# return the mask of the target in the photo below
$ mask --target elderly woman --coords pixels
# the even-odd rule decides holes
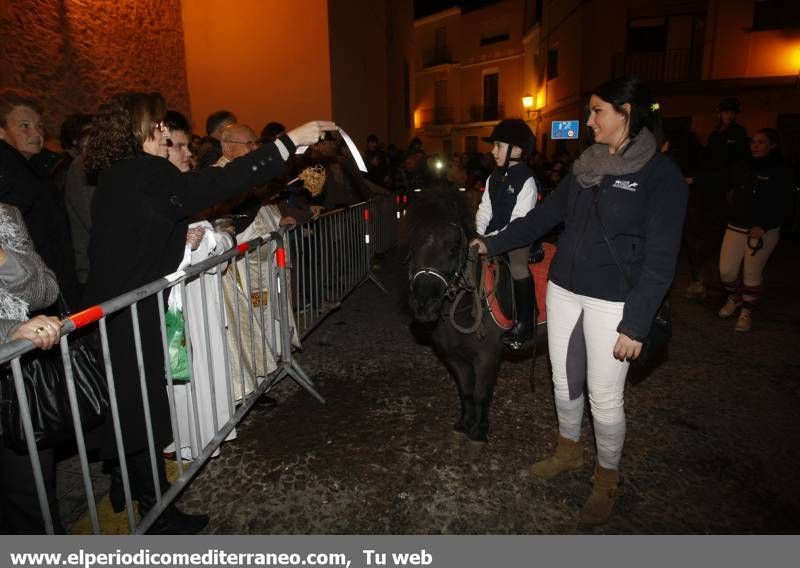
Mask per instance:
[[[53,304],[58,294],[58,287],[54,276],[34,251],[20,212],[16,208],[0,203],[0,342],[26,338],[39,348],[48,349],[58,343],[61,324],[57,318],[40,315],[28,320],[28,312]],[[30,457],[26,454],[17,454],[0,442],[0,534],[44,534],[44,527],[32,474]],[[55,495],[55,467],[54,450],[50,448],[38,452],[56,532],[63,533],[58,517],[58,510]]]
[[[42,151],[44,138],[40,106],[36,100],[24,92],[10,89],[0,89],[0,180],[0,202],[17,207],[22,214],[36,250],[46,264],[55,274],[63,294],[69,303],[77,303],[77,285],[69,224],[65,213],[56,203],[46,180],[37,174],[31,166],[30,159]]]
[[[688,190],[677,166],[658,151],[653,132],[659,120],[648,89],[637,78],[621,77],[599,86],[590,97],[587,124],[595,141],[573,165],[573,171],[563,179],[551,195],[524,217],[511,222],[503,231],[478,243],[482,253],[494,255],[534,242],[558,224],[565,223],[550,270],[547,293],[548,343],[558,423],[558,444],[554,454],[532,465],[532,475],[544,480],[583,466],[583,447],[580,440],[585,401],[584,390],[588,390],[597,452],[592,491],[579,516],[583,524],[595,525],[607,522],[618,496],[619,469],[626,432],[623,394],[630,361],[638,359],[655,315],[674,277]]]
[[[93,122],[93,133],[86,150],[87,169],[98,173],[89,250],[91,265],[85,296],[87,303],[99,303],[175,271],[183,256],[190,216],[218,202],[232,197],[282,174],[285,162],[297,146],[316,142],[324,131],[336,127],[330,122],[311,122],[234,162],[229,167],[182,173],[166,159],[168,147],[165,142],[164,101],[159,94],[126,93],[114,97],[102,105]],[[134,497],[143,513],[156,504],[156,495],[149,463],[148,441],[134,338],[133,323],[128,309],[108,317],[109,342],[124,444]],[[164,363],[156,298],[152,296],[138,302],[138,316],[144,369],[161,491],[168,488],[161,449],[172,441],[169,410],[165,385]],[[199,532],[207,522],[206,515],[187,515],[172,507],[156,521],[150,532],[189,534]],[[111,421],[105,427],[101,455],[108,458],[116,457],[116,445]]]

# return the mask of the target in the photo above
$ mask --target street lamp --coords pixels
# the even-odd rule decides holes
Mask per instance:
[[[527,114],[527,118],[530,119],[531,112],[534,112],[533,107],[534,103],[534,99],[532,95],[527,92],[522,98],[522,102],[523,106],[526,110]]]

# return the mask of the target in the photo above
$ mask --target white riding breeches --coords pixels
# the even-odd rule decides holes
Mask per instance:
[[[588,393],[596,440],[599,466],[609,469],[618,469],[625,437],[624,389],[629,363],[614,359],[613,350],[619,335],[616,329],[622,318],[624,302],[613,302],[572,293],[550,281],[547,288],[548,340],[560,434],[574,441],[579,441],[584,405],[584,389]]]

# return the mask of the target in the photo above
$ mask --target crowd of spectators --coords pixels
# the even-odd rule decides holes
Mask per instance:
[[[25,337],[41,348],[55,344],[46,338],[60,327],[59,316],[109,298],[190,263],[224,251],[236,242],[264,235],[281,226],[292,227],[312,221],[324,213],[385,193],[406,194],[434,185],[445,185],[479,194],[497,166],[491,152],[428,153],[418,137],[402,148],[369,135],[363,153],[368,172],[362,175],[340,136],[327,125],[313,127],[313,133],[286,130],[280,122],[269,122],[259,131],[238,121],[235,113],[223,109],[208,116],[202,137],[179,111],[165,109],[160,95],[124,94],[112,99],[94,115],[79,113],[66,118],[59,133],[60,153],[46,149],[39,102],[24,91],[0,89],[0,208],[4,233],[18,236],[0,241],[0,276],[4,327],[0,342]],[[720,275],[728,297],[718,314],[726,318],[739,311],[736,330],[749,332],[753,309],[762,291],[762,272],[778,241],[780,227],[796,224],[796,186],[792,171],[781,157],[777,132],[762,128],[751,139],[737,121],[739,102],[729,98],[719,105],[719,122],[704,148],[691,133],[666,133],[660,148],[676,162],[692,187],[683,242],[693,277],[686,294],[691,297],[705,297],[704,269],[710,243],[720,261]],[[3,496],[0,505],[0,531],[41,532],[41,519],[21,518],[13,495],[21,481],[7,472],[20,471],[17,461],[3,453]],[[549,157],[534,151],[527,156],[541,199],[570,173],[575,156],[561,146]],[[182,448],[172,446],[168,423],[163,423],[159,440],[166,452],[192,459],[214,433],[207,431],[194,440],[187,434]],[[165,532],[195,532],[205,521],[173,511],[170,518],[157,528]],[[236,395],[240,399],[254,389],[255,378],[271,371],[258,366],[263,354],[251,353],[242,359],[248,381]],[[288,164],[272,176],[245,175],[233,164],[252,163],[253,173],[264,164],[268,151]],[[26,298],[19,286],[26,261],[37,268],[24,276],[49,282],[36,297]],[[321,191],[310,191],[298,174],[311,166],[325,169],[325,181]],[[242,282],[225,281],[226,298],[252,298],[265,291],[241,290]],[[146,259],[162,244],[176,249],[178,256],[147,264]],[[143,203],[130,197],[142,193],[164,214],[141,210],[142,217],[131,217]],[[153,385],[163,385],[163,361],[154,356],[148,364],[156,378]],[[152,159],[137,170],[123,171],[117,162],[132,163],[147,153]],[[140,474],[139,503],[146,509],[154,503]],[[146,264],[137,281],[123,277],[129,265]],[[106,188],[106,198],[97,200],[98,188],[109,187],[111,170],[116,172],[114,192]],[[128,368],[114,370],[118,380],[136,369],[135,358],[128,358]],[[289,156],[300,142],[312,145],[304,156]],[[142,441],[131,455],[133,463],[144,462]],[[113,440],[107,436],[105,457],[113,459]],[[164,193],[155,197],[147,188],[163,183]],[[169,223],[146,227],[148,215]],[[163,234],[165,242],[146,248],[156,234]],[[218,337],[219,344],[233,348],[231,337]],[[119,334],[121,344],[129,340],[129,329]],[[140,177],[141,185],[131,186],[133,174]],[[22,233],[28,245],[14,244]],[[136,401],[140,393],[131,391],[129,398]],[[50,455],[40,458],[50,468]],[[20,231],[5,231],[16,223]],[[182,262],[180,251],[189,246]],[[161,352],[159,340],[152,352]],[[188,424],[186,414],[178,421]]]
[[[284,225],[293,225],[317,217],[322,206],[300,196],[306,191],[301,183],[285,183],[305,163],[289,159],[297,147],[317,144],[335,125],[324,121],[314,121],[289,132],[275,123],[267,124],[260,139],[229,111],[214,112],[206,123],[206,137],[197,139],[184,115],[167,109],[159,94],[124,93],[107,100],[93,116],[81,114],[69,117],[61,127],[61,152],[46,150],[41,106],[34,97],[22,91],[0,89],[0,202],[3,240],[0,244],[0,284],[4,341],[25,338],[41,348],[51,348],[59,339],[62,318],[71,312],[104,301],[229,248],[239,239],[249,239]],[[158,502],[154,477],[163,493],[169,486],[160,452],[153,471],[147,447],[148,437],[167,453],[194,458],[215,433],[209,430],[211,410],[216,401],[219,416],[226,406],[219,400],[200,400],[200,431],[190,435],[184,426],[190,422],[185,396],[177,398],[178,423],[188,444],[176,449],[172,443],[156,297],[147,297],[138,302],[138,326],[141,331],[141,354],[148,392],[149,413],[143,408],[131,315],[126,309],[108,318],[108,339],[132,497],[143,516]],[[29,455],[8,450],[3,442],[0,500],[0,533],[44,533]],[[113,423],[110,414],[104,424],[87,435],[86,442],[93,455],[105,461],[111,473],[111,503],[116,511],[125,505]],[[151,533],[194,534],[208,522],[206,515],[190,515],[169,506],[151,527]],[[55,532],[62,532],[55,495],[54,455],[51,447],[39,453]],[[201,302],[194,301],[188,285],[187,326],[197,325]],[[195,375],[197,389],[222,373],[198,365]],[[219,337],[217,351],[221,353],[227,338]],[[252,373],[263,377],[270,369],[253,369]],[[146,413],[152,419],[149,433],[144,426]],[[257,291],[245,290],[248,303]],[[236,394],[240,401],[251,389]],[[348,205],[350,197],[335,204]]]

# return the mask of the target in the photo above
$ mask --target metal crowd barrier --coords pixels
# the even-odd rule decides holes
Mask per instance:
[[[403,203],[392,195],[384,195],[349,207],[326,212],[316,222],[293,229],[288,235],[294,316],[298,326],[301,338],[305,338],[332,312],[339,308],[346,297],[367,281],[372,282],[384,293],[388,293],[371,268],[376,257],[384,254],[396,244],[398,222]]]
[[[366,281],[373,281],[385,294],[386,290],[371,270],[373,259],[393,247],[402,204],[392,196],[385,196],[322,215],[318,220],[290,231],[273,232],[266,238],[258,238],[69,317],[63,323],[60,347],[91,528],[96,535],[102,533],[91,479],[85,437],[80,420],[69,347],[73,334],[80,329],[98,329],[126,505],[130,532],[143,535],[199,471],[260,396],[288,377],[321,402],[325,402],[309,376],[292,356],[292,338],[297,334],[305,338],[344,298]],[[208,370],[212,372],[216,356],[223,359],[229,420],[219,425],[214,378],[209,385],[214,436],[187,467],[182,458],[181,436],[176,417],[175,387],[171,371],[165,316],[165,292],[177,286],[187,315],[187,284],[200,283],[203,337],[193,338],[186,323],[186,351],[191,363],[193,345],[205,344]],[[127,309],[131,312],[152,476],[156,489],[156,505],[137,523],[135,517],[118,408],[106,324],[107,316]],[[162,496],[155,456],[164,449],[155,447],[143,358],[137,307],[142,300],[157,296],[168,400],[179,477]],[[10,363],[45,530],[51,535],[54,531],[22,376],[20,357],[36,349],[28,340],[18,340],[0,345],[0,364]],[[220,331],[223,338],[232,332],[236,348],[215,353],[210,349],[209,302],[217,302],[224,315]],[[235,309],[227,310],[222,281],[224,265],[229,264],[226,275],[247,291],[247,314],[242,314],[239,301],[232,302]],[[245,347],[249,344],[252,357],[258,353],[256,336],[260,337],[263,376],[259,376],[257,361],[251,361],[254,384],[248,393],[243,362]],[[194,420],[190,425],[190,437],[199,439],[198,389],[189,363],[189,387]],[[217,298],[209,298],[206,277],[216,280]],[[234,386],[240,387],[240,405],[235,409]],[[275,357],[275,369],[268,373],[268,354]],[[231,354],[238,359],[238,375],[233,369]],[[256,276],[250,261],[256,255]],[[243,333],[243,321],[251,323]],[[244,282],[240,265],[244,264]]]

